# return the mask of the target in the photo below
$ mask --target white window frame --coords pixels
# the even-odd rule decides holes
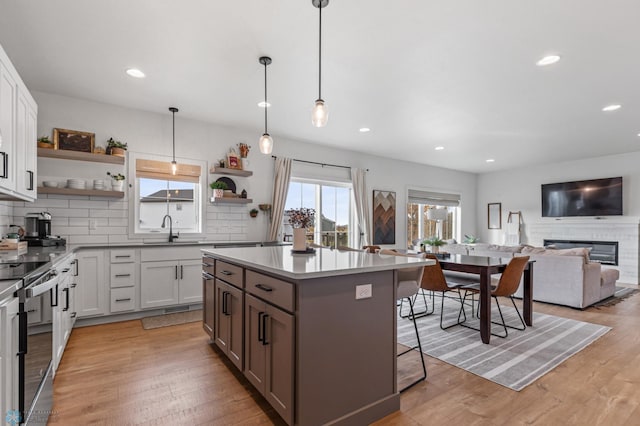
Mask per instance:
[[[350,227],[349,232],[349,241],[353,242],[358,241],[359,235],[359,229],[353,194],[353,186],[351,181],[310,178],[298,177],[291,176],[290,183],[299,183],[348,188],[350,193],[349,200],[349,223]],[[321,243],[321,232],[320,228],[321,212],[317,211],[314,220],[314,243],[319,244]],[[316,205],[321,205],[321,191],[316,190],[316,199],[315,201]],[[288,224],[288,218],[286,214],[283,217],[283,226]],[[282,232],[284,235],[284,228]]]
[[[136,152],[128,152],[128,175],[132,177],[129,181],[130,187],[128,203],[129,229],[128,237],[131,239],[140,239],[165,238],[168,234],[168,229],[162,229],[159,224],[157,229],[143,230],[139,229],[139,216],[138,201],[140,197],[138,181],[136,173],[136,159],[172,162],[172,157],[159,155]],[[200,166],[201,173],[193,195],[196,206],[198,232],[181,232],[180,237],[187,239],[195,239],[205,237],[206,217],[205,211],[206,207],[206,188],[208,165],[206,161],[175,157],[178,164],[190,164]],[[173,233],[178,233],[175,229]]]

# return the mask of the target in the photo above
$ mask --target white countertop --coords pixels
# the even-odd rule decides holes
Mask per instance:
[[[303,279],[399,269],[415,267],[420,265],[425,266],[434,264],[434,260],[399,256],[374,254],[361,252],[343,251],[317,248],[315,254],[292,254],[290,246],[281,246],[277,247],[250,247],[236,248],[202,249],[202,253],[211,255],[215,258],[251,268],[298,280]]]

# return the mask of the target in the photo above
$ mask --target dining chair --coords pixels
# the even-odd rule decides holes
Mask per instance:
[[[526,325],[513,299],[513,295],[517,290],[520,284],[521,278],[529,260],[529,256],[519,256],[512,258],[507,265],[500,278],[497,285],[491,285],[491,296],[495,301],[501,318],[501,322],[492,321],[493,324],[502,325],[504,329],[504,335],[497,334],[492,332],[491,334],[498,337],[505,338],[508,336],[508,328],[522,331],[526,329]],[[511,301],[520,321],[521,326],[515,326],[506,324],[498,299],[498,297],[508,297]],[[465,301],[467,296],[467,292],[474,294],[480,292],[480,283],[467,286],[460,287],[465,290],[463,301]],[[466,327],[479,330],[467,324],[460,324]],[[463,304],[461,309],[465,308]],[[480,308],[478,305],[478,313]]]
[[[415,318],[433,314],[435,310],[435,293],[439,291],[441,298],[440,323],[440,329],[445,330],[457,325],[466,320],[466,313],[464,309],[459,309],[457,322],[446,326],[443,325],[443,321],[445,301],[447,292],[455,292],[462,307],[465,305],[460,287],[465,285],[469,286],[475,283],[468,280],[464,280],[452,281],[456,278],[447,278],[444,274],[437,256],[430,254],[426,254],[426,258],[435,260],[435,265],[424,266],[424,273],[421,281],[420,288],[425,305],[425,311],[415,313]],[[429,310],[425,295],[425,291],[431,292],[431,310]],[[463,317],[462,321],[459,319]]]
[[[381,249],[381,247],[377,245],[366,245],[362,247],[364,248],[363,249],[367,250],[367,252],[372,253],[376,253],[380,251]]]
[[[410,307],[410,316],[413,317],[413,304],[421,282],[424,271],[424,266],[414,268],[398,269],[396,272],[397,277],[396,290],[397,294],[396,296],[398,300],[402,300],[407,299]],[[396,356],[399,357],[412,351],[418,349],[422,365],[422,375],[416,380],[402,388],[399,392],[403,392],[421,381],[425,380],[427,376],[427,372],[418,329],[416,321],[411,321],[413,322],[416,335],[417,345],[410,347]],[[386,249],[379,251],[379,255],[387,255],[411,257],[424,258],[424,254],[407,254],[401,253],[391,250]]]

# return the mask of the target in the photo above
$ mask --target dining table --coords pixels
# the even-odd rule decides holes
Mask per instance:
[[[503,258],[454,254],[445,254],[437,256],[442,269],[448,271],[452,271],[478,275],[480,284],[480,291],[479,295],[480,301],[480,334],[483,343],[487,344],[490,342],[491,330],[491,275],[503,273],[511,258]],[[530,260],[526,266],[523,275],[523,318],[527,326],[533,326],[532,316],[533,304],[532,296],[533,268],[534,261]]]

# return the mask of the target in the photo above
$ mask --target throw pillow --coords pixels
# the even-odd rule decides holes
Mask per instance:
[[[524,254],[544,254],[547,250],[543,247],[536,247],[527,245],[522,248],[521,253]]]

